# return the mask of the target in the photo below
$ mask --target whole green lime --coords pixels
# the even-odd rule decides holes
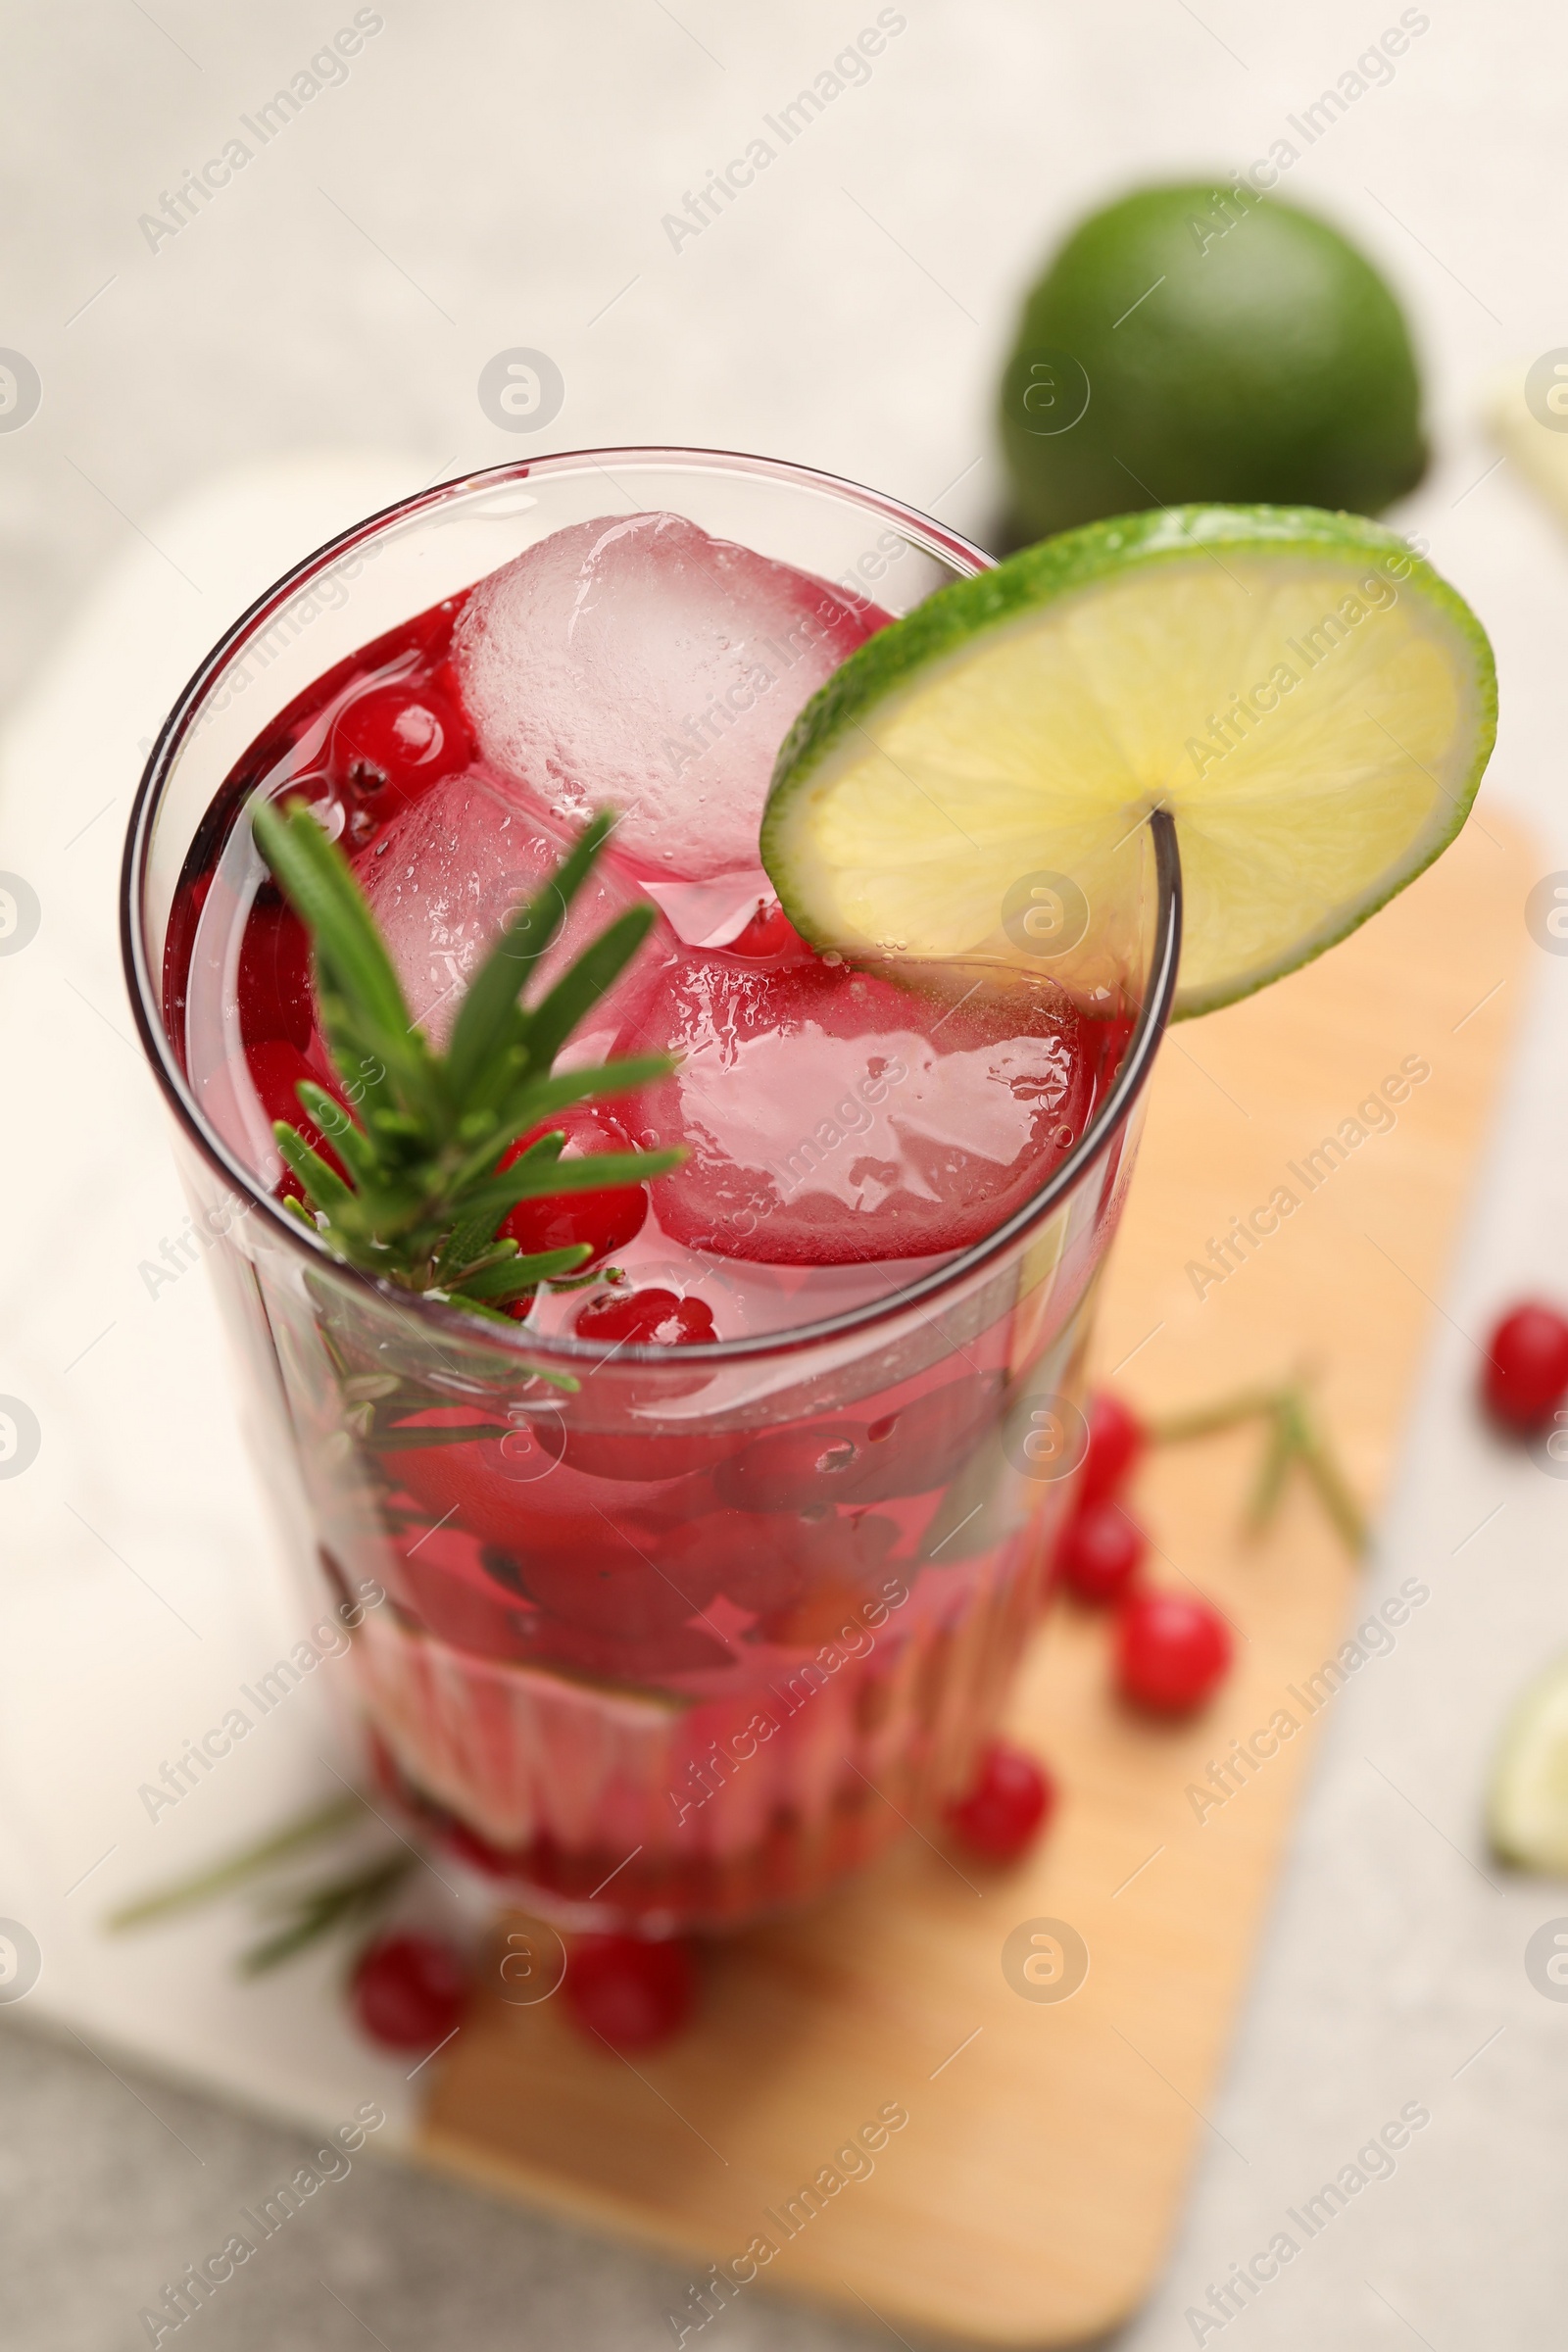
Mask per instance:
[[[1024,534],[1034,537],[1133,509],[1197,502],[1258,502],[1377,513],[1418,481],[1426,463],[1417,369],[1407,324],[1386,280],[1339,231],[1297,207],[1244,189],[1173,184],[1144,189],[1092,216],[1073,232],[1028,297],[1002,389],[1002,436]]]

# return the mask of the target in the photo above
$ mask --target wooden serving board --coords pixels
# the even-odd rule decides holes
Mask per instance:
[[[1298,1489],[1263,1542],[1239,1532],[1260,1439],[1253,1430],[1158,1451],[1136,1484],[1159,1580],[1201,1588],[1239,1629],[1237,1669],[1205,1718],[1172,1729],[1133,1720],[1108,1696],[1105,1621],[1058,1605],[1025,1667],[1012,1728],[1049,1762],[1065,1791],[1054,1830],[1024,1867],[995,1873],[913,1836],[821,1910],[716,1949],[700,2023],[675,2048],[631,2064],[581,2042],[555,2010],[488,2000],[454,2043],[429,2095],[419,2147],[435,2164],[673,2252],[699,2287],[714,2262],[756,2268],[755,2238],[778,2249],[733,2296],[782,2289],[832,2298],[890,2323],[997,2343],[1071,2342],[1111,2327],[1137,2307],[1169,2240],[1312,1745],[1321,1674],[1357,1618],[1355,1571],[1316,1506]],[[1343,948],[1261,996],[1172,1033],[1159,1061],[1139,1170],[1100,1315],[1096,1364],[1140,1409],[1166,1413],[1306,1367],[1356,1493],[1377,1509],[1463,1212],[1521,992],[1522,904],[1536,872],[1526,845],[1490,810],[1424,878]],[[1088,1979],[1060,2003],[1019,1997],[1001,1965],[1007,1936],[1033,1920],[1066,1921],[1088,1945]],[[1299,1725],[1223,1803],[1196,1804],[1189,1788],[1285,1709]],[[1299,1203],[1220,1281],[1188,1270],[1283,1186]],[[907,2117],[868,2162],[838,2153],[891,2110]],[[1356,1107],[1418,1071],[1390,1125]],[[681,2283],[672,2337],[704,2317]],[[815,2211],[788,2203],[821,2176]]]

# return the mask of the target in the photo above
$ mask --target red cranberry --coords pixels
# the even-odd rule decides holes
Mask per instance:
[[[1099,1391],[1091,1397],[1088,1410],[1089,1447],[1080,1488],[1080,1501],[1085,1504],[1105,1499],[1120,1492],[1147,1445],[1144,1425],[1112,1391]]]
[[[352,702],[338,719],[332,736],[335,779],[354,792],[374,794],[391,785],[400,800],[469,762],[472,748],[464,718],[440,690],[427,684],[402,684],[375,688]]]
[[[978,1854],[997,1862],[1013,1861],[1030,1846],[1049,1821],[1057,1796],[1053,1781],[1034,1757],[1008,1742],[996,1739],[982,1750],[972,1784],[964,1795],[947,1808],[948,1827]]]
[[[750,959],[773,959],[785,955],[808,956],[809,952],[776,900],[760,906],[739,935],[727,944],[722,953]]]
[[[634,1183],[584,1194],[566,1193],[524,1200],[512,1209],[499,1227],[499,1236],[514,1238],[522,1253],[529,1254],[586,1243],[593,1252],[578,1271],[591,1271],[635,1239],[647,1216],[650,1197],[646,1186]],[[601,1112],[568,1111],[518,1139],[499,1162],[499,1169],[510,1167],[540,1135],[563,1130],[567,1138],[561,1157],[570,1161],[607,1152],[622,1153],[633,1149],[631,1138],[613,1119]]]
[[[1498,1322],[1492,1334],[1482,1377],[1483,1399],[1494,1416],[1511,1430],[1528,1436],[1548,1425],[1568,1392],[1568,1318],[1543,1302],[1530,1301],[1520,1304]]]
[[[372,2039],[393,2049],[430,2051],[447,2038],[461,2022],[470,1992],[469,1975],[463,1957],[448,1941],[406,1932],[380,1938],[368,1945],[354,1969],[350,1989],[353,2008],[362,2030]]]
[[[1136,1593],[1123,1602],[1117,1631],[1116,1659],[1118,1683],[1123,1696],[1141,1706],[1159,1713],[1180,1714],[1196,1710],[1209,1698],[1225,1675],[1231,1661],[1232,1645],[1226,1621],[1206,1602],[1167,1592]]]
[[[854,1496],[858,1471],[863,1466],[860,1443],[865,1431],[854,1423],[824,1421],[772,1430],[752,1442],[737,1455],[719,1465],[713,1484],[723,1502],[750,1512],[797,1511]]]
[[[696,1972],[690,1945],[680,1939],[653,1940],[622,1934],[578,1936],[571,1944],[564,1986],[566,2008],[576,2024],[619,2051],[648,2049],[672,2037],[687,2023],[696,1999]]]
[[[1106,1500],[1083,1503],[1064,1527],[1055,1557],[1060,1579],[1080,1600],[1100,1606],[1119,1598],[1137,1574],[1147,1549],[1147,1540],[1142,1529],[1116,1501]]]
[[[633,1290],[617,1287],[589,1298],[577,1311],[573,1327],[577,1336],[611,1346],[621,1343],[674,1347],[712,1343],[717,1338],[712,1311],[707,1301],[697,1297],[680,1298],[665,1289]]]

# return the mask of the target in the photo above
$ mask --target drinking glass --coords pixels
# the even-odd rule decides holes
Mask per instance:
[[[188,871],[238,813],[230,771],[263,728],[332,664],[564,527],[610,514],[666,510],[898,614],[990,559],[900,502],[803,467],[719,453],[618,449],[497,467],[427,490],[348,531],[284,576],[212,650],[165,724],[139,791],[126,847],[122,919],[131,998],[240,1362],[265,1489],[281,1501],[313,1600],[333,1599],[353,1626],[351,1678],[367,1774],[450,1855],[486,1874],[500,1895],[566,1927],[657,1935],[729,1927],[815,1895],[960,1791],[1007,1698],[1088,1442],[1080,1398],[1092,1298],[1131,1174],[1145,1087],[1171,1004],[1180,942],[1180,870],[1168,818],[1136,825],[1078,897],[1072,876],[1016,876],[1002,913],[1010,947],[975,976],[1028,966],[1071,991],[1104,1067],[1094,1118],[1033,1197],[987,1238],[876,1298],[821,1301],[799,1326],[673,1348],[502,1328],[337,1264],[217,1131],[188,1070],[174,944]],[[725,1278],[724,1262],[687,1257],[662,1276],[672,1287]]]

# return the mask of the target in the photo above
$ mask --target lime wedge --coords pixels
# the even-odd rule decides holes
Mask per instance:
[[[1515,1703],[1494,1765],[1488,1802],[1488,1825],[1492,1842],[1498,1855],[1524,1868],[1551,1875],[1568,1876],[1568,1657],[1559,1658]]]
[[[762,858],[791,921],[817,946],[850,954],[1019,961],[1009,911],[1026,877],[1048,871],[1081,889],[1091,908],[1113,851],[1155,806],[1173,812],[1184,869],[1185,938],[1177,1016],[1211,1010],[1297,967],[1353,929],[1439,855],[1464,821],[1494,739],[1496,679],[1487,636],[1465,603],[1395,534],[1359,517],[1308,509],[1189,507],[1090,524],[1027,549],[990,571],[949,586],[858,648],[801,712],[779,753],[761,831]]]

